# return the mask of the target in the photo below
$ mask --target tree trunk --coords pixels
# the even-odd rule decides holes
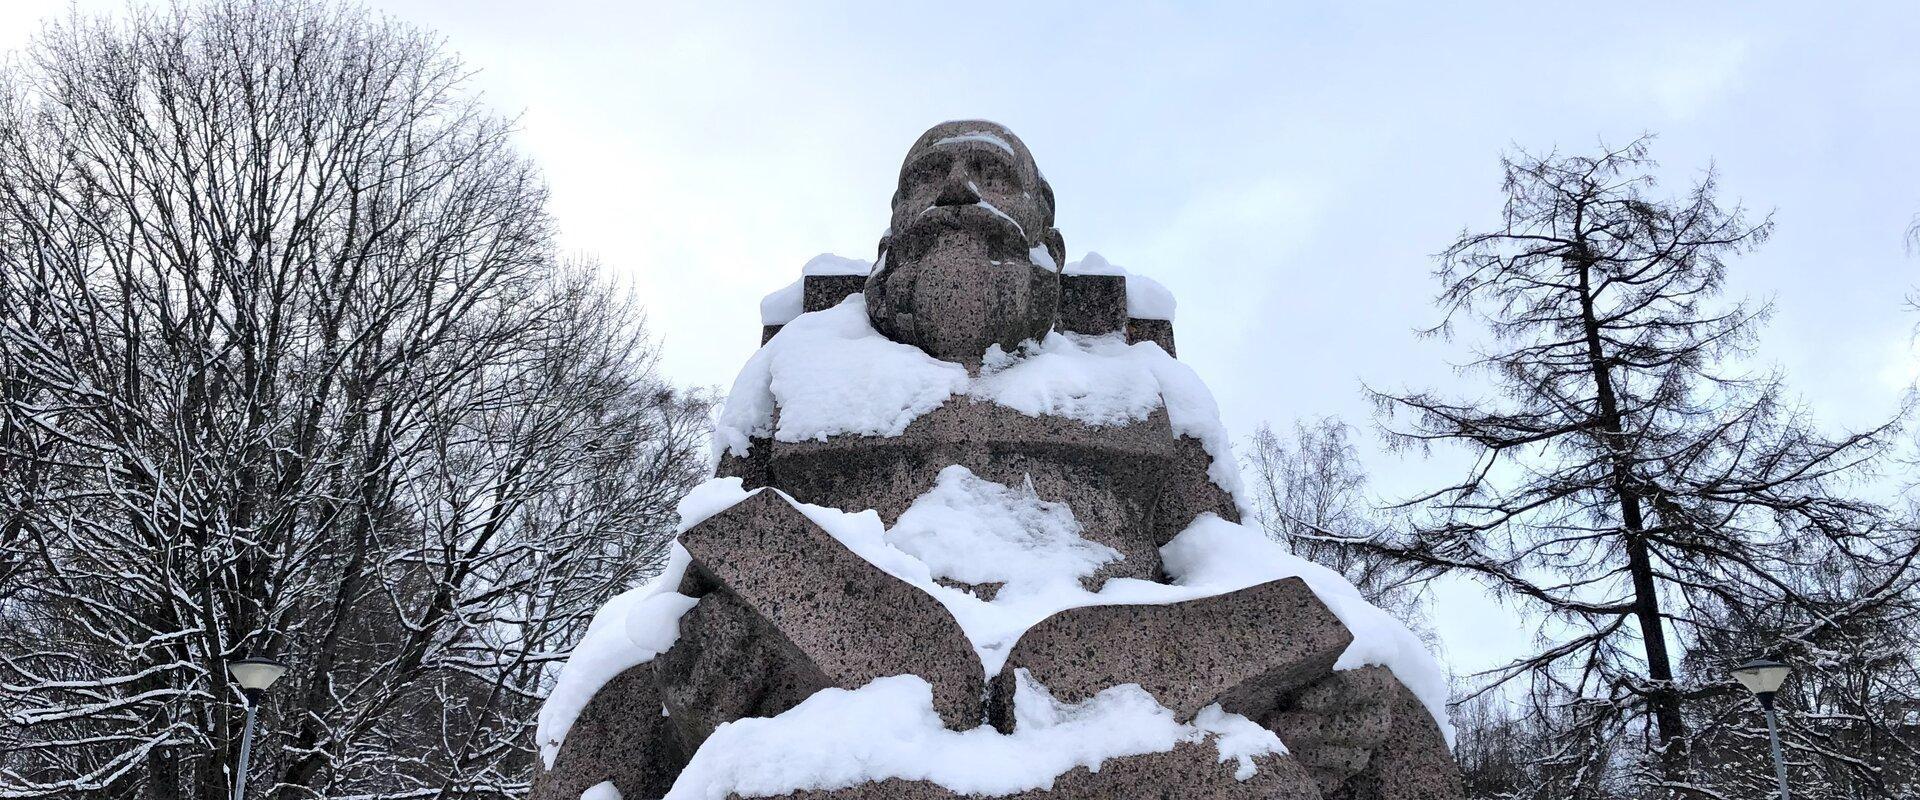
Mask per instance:
[[[1625,442],[1624,426],[1612,380],[1609,362],[1602,346],[1590,277],[1591,262],[1577,262],[1582,322],[1599,408],[1598,422],[1611,464],[1611,483],[1620,508],[1623,538],[1634,595],[1633,612],[1640,628],[1651,687],[1646,696],[1658,730],[1660,763],[1665,780],[1678,783],[1687,779],[1689,760],[1685,744],[1686,728],[1673,687],[1673,675],[1662,612],[1647,540],[1642,501],[1632,476],[1632,456]]]

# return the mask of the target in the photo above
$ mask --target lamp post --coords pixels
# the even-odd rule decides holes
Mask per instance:
[[[1733,669],[1732,674],[1737,681],[1755,695],[1763,709],[1769,734],[1771,751],[1781,800],[1791,800],[1788,786],[1786,770],[1777,729],[1774,699],[1778,690],[1792,670],[1787,664],[1765,659],[1755,659]]]
[[[251,745],[256,716],[256,709],[266,690],[286,672],[286,665],[267,658],[246,658],[227,662],[226,666],[235,681],[241,686],[246,702],[246,718],[238,763],[233,800],[245,800]]]

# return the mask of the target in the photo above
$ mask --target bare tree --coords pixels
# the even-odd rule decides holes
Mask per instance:
[[[1290,437],[1283,438],[1264,423],[1249,440],[1246,461],[1253,478],[1254,512],[1264,528],[1298,555],[1341,573],[1371,602],[1401,617],[1424,635],[1421,570],[1384,552],[1361,545],[1389,538],[1394,534],[1379,516],[1369,490],[1368,477],[1352,439],[1352,428],[1339,418],[1329,417],[1311,421],[1295,421]]]
[[[1597,710],[1598,703],[1563,697],[1557,701],[1537,702],[1543,697],[1520,703],[1496,694],[1482,694],[1455,706],[1452,717],[1459,735],[1453,752],[1461,768],[1467,797],[1477,800],[1608,800],[1638,796],[1622,774],[1616,748],[1596,739],[1603,737],[1635,738],[1631,731],[1592,725],[1585,715]]]
[[[1678,673],[1680,649],[1711,634],[1740,635],[1713,611],[1727,602],[1798,610],[1808,625],[1746,642],[1747,654],[1806,652],[1819,633],[1860,614],[1910,576],[1917,538],[1894,514],[1845,492],[1850,482],[1870,478],[1894,425],[1828,439],[1812,431],[1800,410],[1785,401],[1778,375],[1741,375],[1729,364],[1746,354],[1766,309],[1718,302],[1732,255],[1764,242],[1771,226],[1717,205],[1711,171],[1680,199],[1655,199],[1646,139],[1593,156],[1517,155],[1504,161],[1506,204],[1502,223],[1491,232],[1465,234],[1440,256],[1442,326],[1468,319],[1485,326],[1491,344],[1469,368],[1489,378],[1499,397],[1455,402],[1430,393],[1377,394],[1391,443],[1416,449],[1449,442],[1479,456],[1462,480],[1409,501],[1423,515],[1407,540],[1391,543],[1391,553],[1421,567],[1470,575],[1548,616],[1540,650],[1492,674],[1489,686],[1527,675],[1534,695],[1564,710],[1574,727],[1559,738],[1608,748],[1643,741],[1657,766],[1650,778],[1663,793],[1697,793],[1684,701],[1734,691],[1721,669],[1689,676]],[[1840,600],[1799,586],[1781,576],[1820,563],[1839,565],[1869,599]],[[1615,736],[1644,721],[1651,725],[1646,737]]]
[[[1700,613],[1716,616],[1719,624],[1691,644],[1681,668],[1708,683],[1715,673],[1744,657],[1755,638],[1794,641],[1792,656],[1799,666],[1775,700],[1796,795],[1809,800],[1911,797],[1920,785],[1920,571],[1910,571],[1889,586],[1871,583],[1842,563],[1816,563],[1779,577],[1822,601],[1816,605],[1753,605],[1732,597]],[[1698,753],[1706,782],[1726,796],[1766,796],[1775,791],[1764,721],[1756,702],[1706,695],[1687,705],[1690,724],[1700,731]],[[1836,609],[1855,609],[1829,620],[1809,617],[1809,611]]]
[[[702,469],[707,401],[662,382],[637,308],[589,265],[558,262],[538,172],[511,149],[509,124],[487,113],[464,84],[468,70],[427,35],[351,7],[299,0],[219,0],[110,18],[69,17],[46,27],[20,62],[0,75],[0,293],[0,687],[0,797],[221,797],[237,747],[240,696],[221,665],[230,658],[271,653],[294,666],[264,710],[253,781],[283,797],[515,796],[525,791],[533,755],[529,722],[551,670],[599,602],[650,569],[671,529],[673,502]]]

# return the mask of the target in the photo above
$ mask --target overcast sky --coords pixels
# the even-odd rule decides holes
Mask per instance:
[[[376,0],[371,7],[440,32],[479,72],[475,83],[500,110],[521,115],[524,147],[547,169],[566,246],[596,255],[640,289],[676,380],[725,387],[758,342],[757,303],[820,251],[871,259],[901,156],[919,132],[942,119],[982,117],[1006,123],[1028,143],[1053,184],[1070,259],[1094,250],[1177,293],[1179,354],[1209,380],[1232,430],[1243,437],[1261,422],[1334,414],[1365,425],[1370,413],[1358,386],[1467,387],[1449,369],[1471,343],[1417,341],[1410,331],[1434,321],[1430,256],[1463,229],[1496,223],[1503,148],[1585,150],[1653,131],[1668,190],[1679,191],[1711,162],[1721,169],[1725,197],[1777,216],[1775,239],[1732,269],[1732,293],[1777,301],[1761,355],[1786,371],[1824,425],[1866,425],[1891,412],[1918,368],[1905,296],[1919,280],[1903,236],[1920,205],[1920,4],[1710,3],[1535,4],[1470,9],[1440,3],[1237,5],[1094,3],[691,3],[681,6],[575,0]],[[1477,669],[1525,644],[1526,634],[1466,586],[1442,591],[1435,615],[1455,669]],[[1449,465],[1368,452],[1381,492],[1390,497],[1451,476]],[[13,48],[65,0],[0,2],[0,39]]]

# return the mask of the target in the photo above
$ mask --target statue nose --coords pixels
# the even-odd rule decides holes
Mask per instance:
[[[949,180],[933,203],[937,206],[961,206],[972,205],[980,201],[980,196],[966,180]]]

